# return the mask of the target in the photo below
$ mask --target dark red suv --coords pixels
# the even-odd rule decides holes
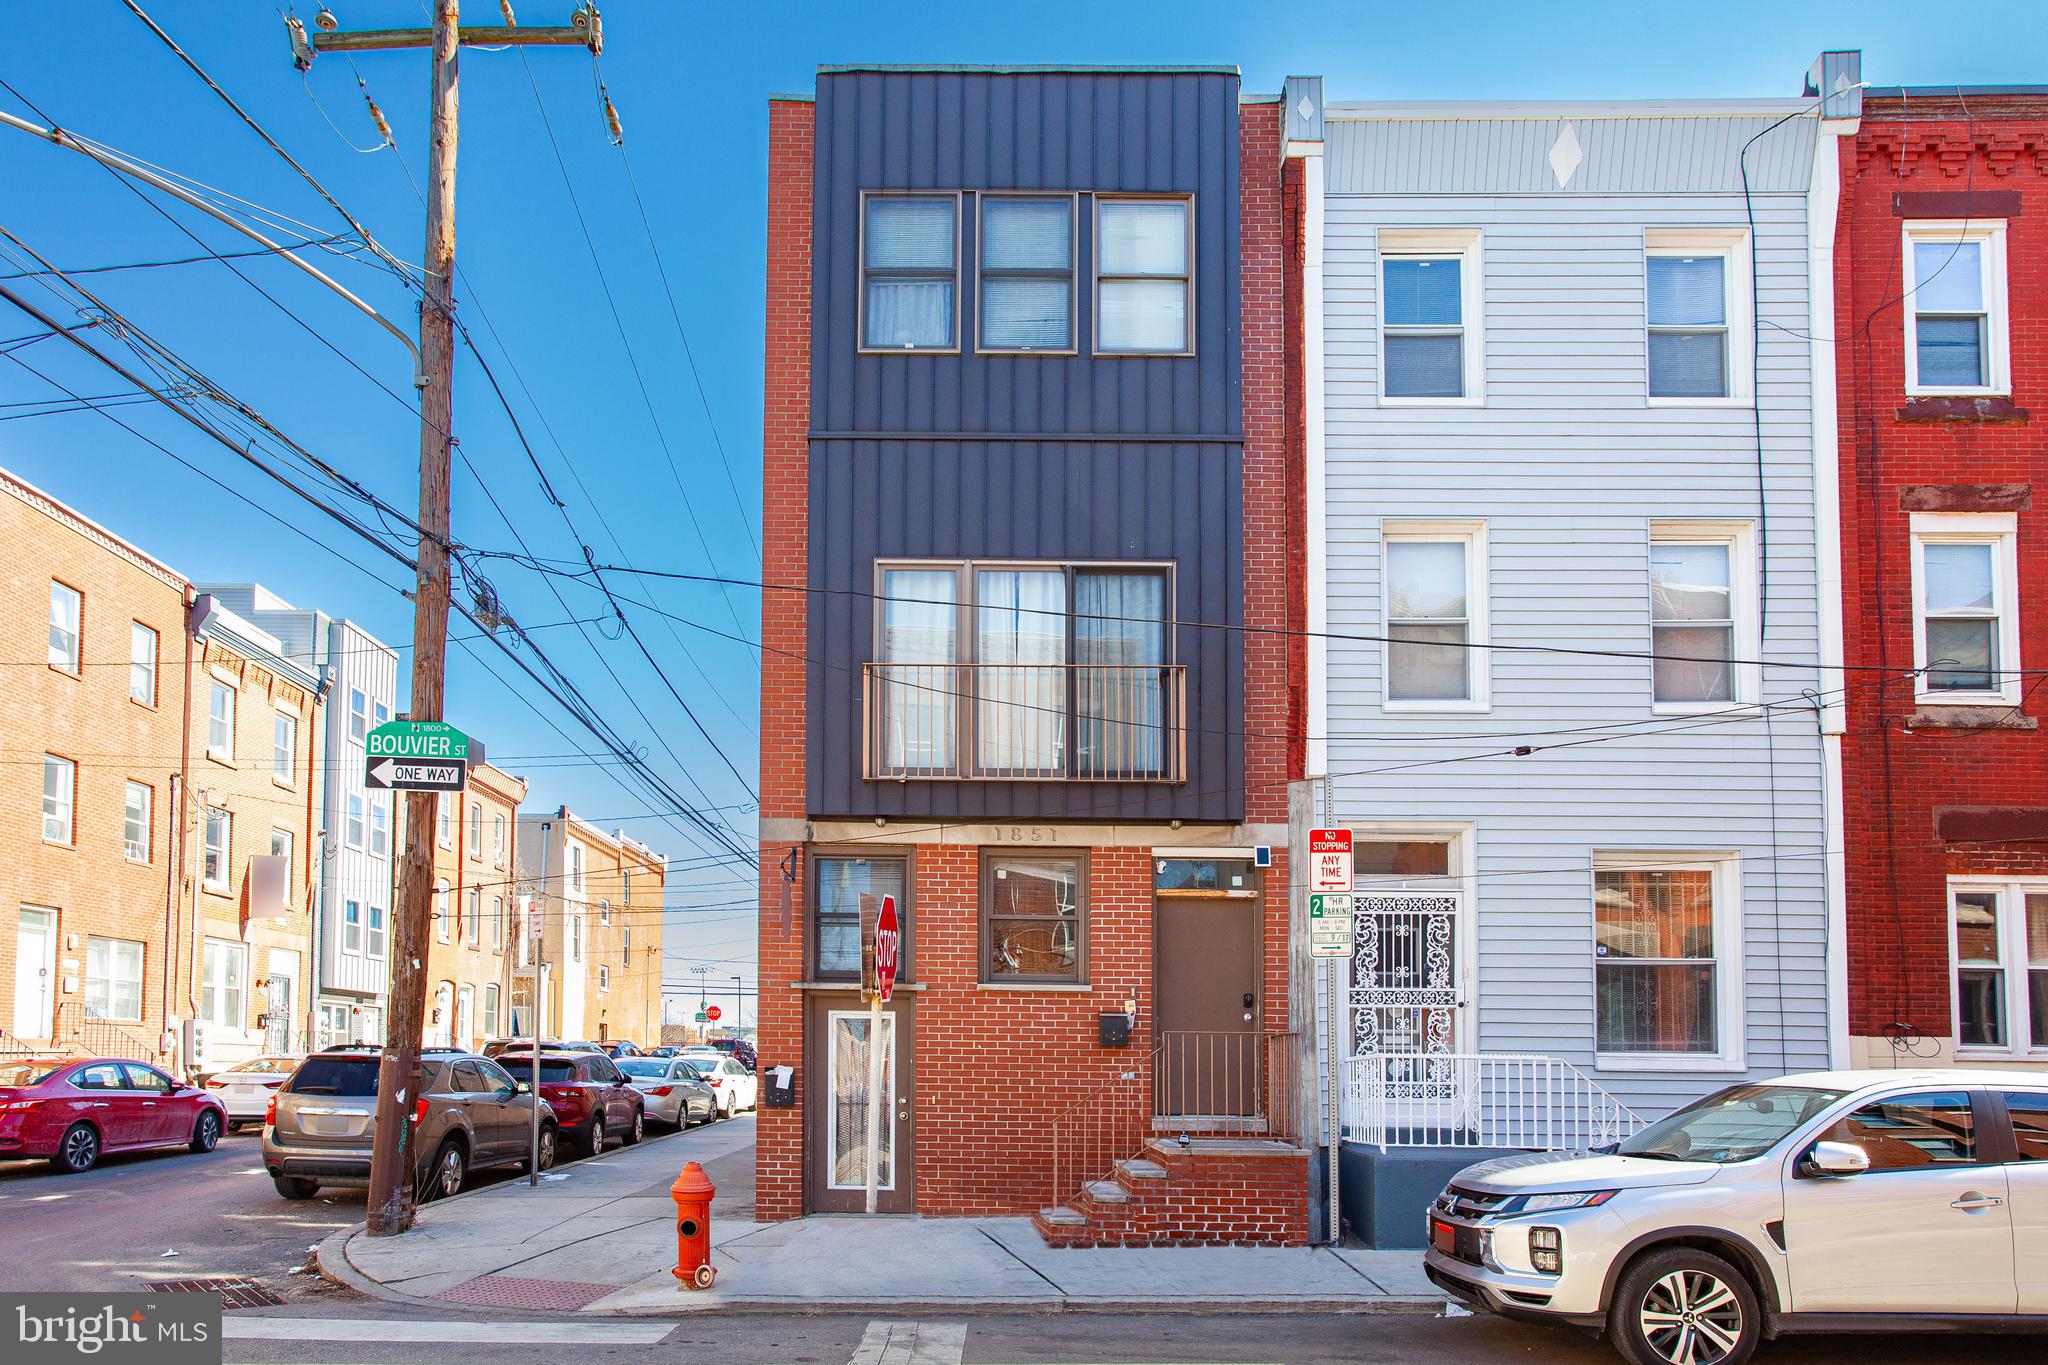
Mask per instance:
[[[562,1138],[594,1156],[602,1151],[608,1138],[615,1135],[623,1145],[639,1143],[644,1133],[644,1099],[608,1057],[598,1052],[555,1051],[543,1048],[539,1056],[540,1092],[558,1119]],[[520,1081],[530,1079],[534,1055],[530,1048],[507,1048],[494,1059]]]

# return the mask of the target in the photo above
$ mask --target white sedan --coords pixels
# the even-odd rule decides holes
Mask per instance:
[[[221,1102],[227,1113],[229,1131],[236,1131],[246,1125],[260,1125],[272,1097],[305,1059],[297,1056],[272,1055],[254,1058],[213,1075],[206,1080],[205,1089]]]
[[[693,1049],[682,1054],[680,1058],[694,1064],[717,1095],[717,1117],[730,1118],[740,1111],[756,1109],[758,1097],[758,1079],[743,1064],[726,1054],[712,1050]]]

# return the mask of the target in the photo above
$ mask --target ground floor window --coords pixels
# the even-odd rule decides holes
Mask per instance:
[[[1957,879],[1949,887],[1955,1038],[1958,1051],[2020,1055],[2048,1050],[2048,880]]]
[[[981,914],[984,982],[1079,983],[1085,979],[1086,859],[1078,855],[1019,857],[988,855],[983,860]]]
[[[1707,1061],[1736,1062],[1740,1051],[1740,900],[1736,864],[1730,855],[1633,853],[1596,855],[1594,878],[1594,940],[1597,1050],[1603,1065],[1658,1067]]]
[[[87,1017],[120,1021],[140,1021],[141,1011],[144,946],[142,942],[89,936],[87,943],[87,963],[85,1001]]]
[[[895,896],[902,940],[908,943],[908,860],[901,857],[819,857],[814,861],[815,900],[812,933],[812,969],[814,980],[858,979],[861,971],[861,907],[865,897]]]
[[[237,1029],[245,1027],[246,1015],[247,948],[242,943],[210,938],[205,941],[201,998],[201,1016],[209,1023],[219,1027]]]

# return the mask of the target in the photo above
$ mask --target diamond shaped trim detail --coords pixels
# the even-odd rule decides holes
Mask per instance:
[[[1300,119],[1306,122],[1312,119],[1315,109],[1313,104],[1305,94],[1297,104],[1296,111]]]
[[[1546,156],[1560,188],[1566,187],[1585,157],[1573,123],[1566,121]]]

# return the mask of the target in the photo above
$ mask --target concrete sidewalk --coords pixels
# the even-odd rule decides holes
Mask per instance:
[[[741,1119],[565,1166],[533,1190],[520,1179],[425,1207],[412,1231],[398,1238],[369,1240],[359,1228],[330,1237],[319,1249],[320,1265],[330,1278],[376,1297],[418,1305],[636,1316],[672,1316],[718,1311],[979,1311],[1095,1310],[1435,1312],[1444,1299],[1423,1277],[1418,1253],[1291,1248],[1052,1249],[1023,1217],[978,1220],[824,1215],[767,1225],[752,1221],[752,1119]],[[712,1213],[716,1286],[702,1293],[682,1290],[670,1273],[675,1257],[674,1206],[667,1188],[686,1160],[700,1161],[721,1189]]]

